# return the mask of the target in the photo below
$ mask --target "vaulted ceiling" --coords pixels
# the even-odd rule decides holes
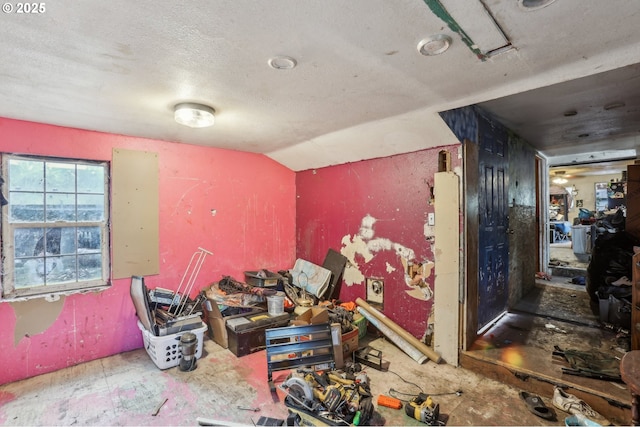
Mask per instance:
[[[620,149],[634,156],[640,132],[640,9],[636,0],[575,0],[350,0],[196,0],[188,2],[148,0],[111,0],[107,2],[60,0],[37,4],[5,2],[0,27],[0,116],[85,129],[266,154],[295,171],[408,152],[451,143],[453,138],[437,112],[478,103],[548,156],[601,155],[605,150],[614,159]],[[194,129],[177,124],[173,119],[175,104],[194,101],[215,108],[217,122],[211,127]]]

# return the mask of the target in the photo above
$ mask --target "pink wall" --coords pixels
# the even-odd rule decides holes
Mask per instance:
[[[295,259],[295,173],[262,155],[79,130],[0,118],[0,152],[5,152],[100,160],[110,160],[113,148],[158,152],[160,171],[160,275],[145,277],[146,286],[176,289],[194,251],[200,246],[214,253],[207,257],[195,285],[198,290],[226,274],[244,280],[243,271],[265,268],[275,271],[292,267]],[[49,303],[41,299],[25,303],[0,302],[0,384],[25,378],[106,356],[141,347],[142,343],[129,293],[129,280],[114,280],[113,286],[106,291],[63,297],[61,313],[52,321],[38,319],[38,306],[46,312]],[[18,322],[37,324],[42,332],[15,337]]]
[[[384,314],[416,337],[421,338],[425,331],[427,318],[433,303],[433,299],[417,299],[406,292],[412,290],[405,282],[404,271],[398,251],[401,247],[413,250],[416,262],[434,261],[431,245],[427,240],[429,230],[425,228],[428,213],[434,212],[434,206],[429,203],[430,189],[434,183],[434,175],[438,170],[438,154],[442,149],[451,152],[452,168],[459,168],[462,162],[458,157],[458,145],[424,150],[418,152],[307,171],[298,173],[296,179],[297,203],[297,256],[321,265],[329,248],[347,254],[353,246],[354,236],[363,234],[370,250],[371,259],[360,253],[353,257],[363,277],[384,278]],[[340,300],[353,301],[358,297],[366,300],[366,287],[364,282],[348,284],[346,279],[341,285]],[[363,218],[369,216],[376,218],[371,231],[360,232]],[[434,277],[433,273],[425,280],[433,291]]]

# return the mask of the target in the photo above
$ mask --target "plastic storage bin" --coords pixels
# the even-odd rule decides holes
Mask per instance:
[[[159,369],[167,369],[178,365],[182,357],[180,345],[180,338],[185,332],[190,332],[196,335],[198,343],[195,355],[196,359],[200,359],[202,355],[204,333],[208,328],[206,324],[202,322],[202,327],[173,334],[164,336],[155,336],[150,332],[146,330],[139,320],[137,324],[143,335],[144,347],[152,360]]]
[[[245,278],[245,282],[250,285],[260,287],[276,287],[283,282],[284,278],[282,275],[265,270],[258,271],[244,271]]]
[[[592,253],[591,252],[590,227],[578,225],[579,226],[571,226],[571,236],[574,254],[579,255]]]

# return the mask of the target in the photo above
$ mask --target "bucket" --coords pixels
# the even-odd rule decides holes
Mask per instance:
[[[280,315],[284,313],[284,296],[275,295],[267,297],[267,302],[268,314],[271,316],[275,316]]]

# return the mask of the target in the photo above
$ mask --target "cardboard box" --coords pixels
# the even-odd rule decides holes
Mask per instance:
[[[328,310],[324,307],[314,306],[309,308],[302,313],[297,316],[291,323],[291,324],[295,326],[299,326],[311,324],[315,324],[328,323],[329,321]]]
[[[342,334],[341,340],[342,342],[343,360],[350,360],[352,357],[352,353],[358,349],[359,343],[359,329],[355,327],[352,331]]]

